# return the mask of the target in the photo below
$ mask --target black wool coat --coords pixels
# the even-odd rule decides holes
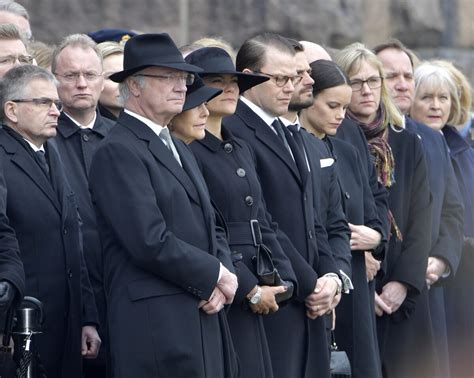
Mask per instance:
[[[37,347],[41,356],[41,360],[49,377],[81,377],[82,364],[81,347],[81,330],[83,325],[98,323],[97,311],[82,252],[80,238],[79,221],[75,196],[68,182],[57,151],[48,141],[44,144],[49,165],[51,181],[35,159],[33,150],[18,133],[5,126],[0,131],[0,157],[3,161],[5,180],[7,187],[7,214],[11,225],[15,230],[19,244],[26,277],[25,295],[36,297],[43,303],[45,321],[42,334],[37,336]]]
[[[284,280],[292,281],[296,289],[296,278],[289,260],[278,241],[277,233],[281,232],[271,220],[271,216],[267,212],[255,166],[255,162],[250,149],[246,142],[233,136],[224,126],[222,130],[223,141],[206,131],[205,139],[193,142],[190,146],[197,160],[207,184],[212,199],[218,207],[226,221],[229,233],[229,244],[233,254],[238,253],[242,254],[242,261],[235,266],[239,280],[239,287],[235,300],[227,314],[235,347],[239,356],[241,377],[254,375],[267,378],[273,376],[269,351],[262,316],[251,312],[245,297],[258,282],[253,258],[256,254],[256,248],[253,243],[251,235],[250,220],[258,220],[262,234],[262,241],[272,252],[272,256],[275,266]],[[286,253],[299,253],[295,250]]]
[[[106,302],[103,280],[102,248],[97,227],[96,214],[91,199],[88,180],[90,164],[94,153],[98,145],[112,128],[115,123],[97,114],[96,120],[92,129],[81,130],[66,114],[62,113],[58,119],[57,136],[50,142],[56,145],[65,168],[66,175],[76,196],[79,212],[82,222],[81,226],[84,255],[98,310],[100,323],[99,332],[102,342],[99,357],[95,360],[87,360],[88,363],[105,365],[105,351],[107,347]]]
[[[233,272],[229,247],[215,225],[215,215],[204,180],[190,150],[179,140],[174,141],[183,165],[179,164],[170,151],[152,129],[124,111],[117,123],[97,149],[91,164],[89,180],[93,201],[96,208],[99,230],[104,250],[104,280],[108,303],[109,337],[113,377],[235,377],[237,373],[236,359],[224,310],[210,316],[197,307],[200,301],[209,299],[217,283],[221,262]]]

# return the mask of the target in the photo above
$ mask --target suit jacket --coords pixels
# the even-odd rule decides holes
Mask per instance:
[[[99,334],[102,341],[100,355],[97,360],[87,360],[88,363],[98,363],[105,364],[105,351],[107,344],[106,321],[106,302],[103,279],[102,248],[97,227],[96,217],[90,195],[88,181],[91,159],[99,143],[112,128],[114,123],[103,117],[97,112],[96,120],[92,129],[81,129],[63,112],[58,119],[57,136],[50,142],[57,147],[64,166],[68,180],[76,196],[79,212],[82,222],[81,226],[84,255],[99,314],[100,323]]]
[[[7,201],[7,215],[16,233],[26,274],[26,286],[25,295],[36,297],[43,303],[45,321],[42,334],[37,337],[38,350],[49,377],[81,377],[81,327],[86,324],[98,324],[98,319],[94,299],[81,249],[79,225],[75,196],[67,180],[57,152],[48,142],[44,143],[49,162],[51,181],[35,159],[33,151],[21,136],[5,125],[0,131],[0,152],[3,165],[8,194]]]
[[[338,265],[338,269],[342,270],[350,278],[352,274],[351,263],[352,258],[349,244],[350,234],[350,230],[342,206],[342,200],[335,169],[335,164],[327,165],[324,164],[325,159],[332,159],[331,154],[325,144],[320,140],[303,129],[300,132],[302,136],[310,167],[313,184],[313,194],[315,197],[314,202],[319,215],[321,222],[325,227],[329,244],[335,260]]]
[[[181,142],[175,141],[183,166],[182,168],[160,138],[144,123],[124,112],[95,153],[90,170],[90,187],[97,214],[99,230],[104,250],[104,279],[108,302],[108,314],[113,377],[156,377],[206,377],[235,376],[235,362],[224,311],[209,316],[197,307],[201,299],[208,300],[216,286],[221,262],[232,270],[230,250],[217,240],[214,213],[205,184],[190,150]]]
[[[235,115],[224,118],[224,123],[233,134],[245,140],[251,147],[256,160],[256,166],[267,208],[273,218],[300,254],[299,256],[289,256],[299,284],[298,301],[294,301],[274,314],[265,317],[264,321],[267,333],[275,377],[299,377],[316,375],[329,376],[329,359],[323,317],[312,321],[305,316],[304,300],[314,289],[318,276],[316,272],[337,272],[337,267],[326,240],[326,249],[321,248],[316,239],[316,226],[325,231],[318,221],[313,202],[312,180],[303,181],[291,155],[283,143],[267,124],[244,103],[239,101]],[[283,251],[288,240],[281,240]]]

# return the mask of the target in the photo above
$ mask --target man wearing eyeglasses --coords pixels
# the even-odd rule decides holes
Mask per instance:
[[[106,376],[106,358],[108,345],[107,338],[106,303],[103,284],[102,249],[97,228],[96,217],[88,188],[88,174],[93,153],[99,143],[113,127],[113,121],[102,117],[97,110],[98,101],[104,85],[104,79],[102,75],[102,57],[93,40],[85,34],[73,34],[64,38],[53,53],[52,64],[52,70],[59,82],[58,93],[64,108],[58,120],[57,135],[52,142],[57,146],[62,160],[65,166],[68,179],[76,195],[79,211],[82,221],[82,232],[85,258],[99,313],[100,324],[99,333],[103,342],[98,358],[93,360],[85,360],[84,373],[86,378],[101,377]]]
[[[107,296],[110,348],[114,378],[143,377],[207,378],[220,377],[236,377],[236,360],[223,307],[232,302],[237,286],[237,279],[233,271],[229,248],[223,240],[220,230],[216,228],[214,212],[204,181],[190,150],[180,141],[171,137],[167,126],[171,119],[183,109],[187,89],[186,84],[192,84],[198,67],[185,63],[180,52],[167,33],[136,35],[126,43],[124,53],[124,70],[111,75],[110,79],[119,83],[119,90],[124,99],[124,109],[115,125],[96,151],[90,168],[90,188],[98,216],[99,231],[104,247],[104,279]]]
[[[48,377],[82,377],[82,356],[95,359],[100,345],[100,340],[95,327],[98,321],[94,298],[83,259],[76,200],[67,180],[58,153],[48,140],[56,135],[57,121],[62,105],[58,97],[54,78],[50,72],[33,65],[25,65],[13,68],[5,75],[0,85],[0,114],[3,124],[0,134],[0,157],[3,163],[7,194],[7,215],[17,235],[26,277],[25,295],[35,296],[43,303],[45,315],[42,334],[34,339]]]
[[[312,376],[329,377],[329,355],[323,318],[313,314],[320,309],[305,306],[305,300],[321,289],[317,287],[320,254],[332,261],[328,269],[333,272],[337,271],[332,255],[326,250],[319,250],[315,228],[316,215],[313,204],[312,185],[304,155],[297,145],[290,137],[278,118],[288,112],[288,107],[296,86],[302,79],[297,70],[294,48],[286,38],[273,33],[262,33],[245,41],[237,53],[236,66],[238,71],[258,73],[270,77],[269,81],[247,90],[240,98],[235,115],[223,119],[225,124],[235,135],[247,141],[255,153],[257,169],[268,209],[278,226],[286,235],[280,234],[281,244],[292,264],[298,280],[298,297],[274,314],[264,317],[264,323],[269,344],[274,376],[283,378]],[[330,284],[335,293],[338,286],[332,278]]]
[[[12,24],[0,24],[0,77],[4,76],[6,72],[16,65],[33,64],[33,57],[27,52],[26,43],[17,27]]]

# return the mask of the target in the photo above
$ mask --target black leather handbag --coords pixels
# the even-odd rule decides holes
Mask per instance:
[[[337,345],[335,339],[334,331],[331,331],[331,344],[330,349],[331,353],[330,368],[331,378],[344,378],[351,377],[351,366],[346,352],[339,350]]]
[[[292,297],[294,288],[293,283],[282,279],[274,265],[270,249],[265,245],[262,242],[261,232],[257,220],[250,220],[251,228],[255,246],[256,246],[256,254],[253,259],[255,264],[257,277],[260,285],[271,286],[285,286],[288,288],[285,292],[276,294],[275,298],[278,304]]]

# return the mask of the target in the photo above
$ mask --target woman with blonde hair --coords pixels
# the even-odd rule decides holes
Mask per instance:
[[[467,112],[463,112],[469,92],[460,91],[459,77],[453,76],[452,65],[437,61],[424,63],[415,69],[415,92],[413,104],[410,111],[410,116],[434,129],[442,132],[446,141],[464,205],[464,227],[463,250],[458,270],[454,278],[449,281],[445,288],[445,297],[449,353],[451,373],[453,377],[473,376],[474,364],[472,357],[474,334],[474,306],[472,302],[474,291],[472,284],[472,278],[474,271],[474,151],[459,133],[453,125],[462,120]]]
[[[109,79],[111,75],[124,69],[123,66],[124,46],[118,42],[107,41],[98,44],[97,46],[103,58],[104,84],[104,88],[100,96],[98,108],[101,115],[115,121],[119,115],[123,107],[123,101],[119,93],[118,84]]]
[[[382,65],[374,53],[358,42],[345,48],[338,53],[335,60],[348,76],[352,90],[352,96],[346,116],[357,124],[363,131],[366,137],[371,155],[373,156],[379,180],[389,191],[389,215],[391,227],[391,233],[384,263],[384,274],[378,274],[376,280],[375,311],[378,316],[377,325],[382,368],[387,377],[403,377],[436,376],[437,372],[434,341],[431,331],[431,323],[425,275],[430,247],[430,228],[425,226],[431,223],[431,197],[429,189],[426,163],[421,144],[417,136],[399,127],[403,121],[402,116],[391,99],[384,81],[385,77]]]

